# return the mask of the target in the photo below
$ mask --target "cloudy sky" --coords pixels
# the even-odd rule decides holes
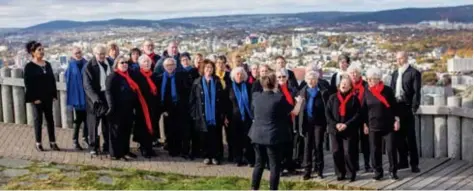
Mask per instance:
[[[412,7],[426,7],[449,6],[472,4],[472,0],[356,0],[0,0],[0,28],[21,27],[26,27],[54,20],[72,20],[79,21],[102,20],[117,18],[140,19],[148,19],[155,20],[167,18],[187,17],[196,16],[209,16],[235,14],[270,13],[287,13],[317,11],[376,11],[390,9]]]

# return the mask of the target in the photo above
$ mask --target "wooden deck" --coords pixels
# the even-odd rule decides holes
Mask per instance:
[[[314,178],[310,180],[336,186],[336,185],[351,189],[366,189],[389,190],[455,190],[473,190],[472,178],[473,172],[472,163],[467,161],[455,160],[451,160],[447,158],[420,158],[420,173],[412,173],[410,169],[404,169],[398,171],[399,180],[394,180],[388,179],[388,160],[384,155],[384,178],[380,181],[372,180],[373,173],[362,173],[357,175],[356,181],[351,183],[347,180],[343,181],[337,181],[335,175],[332,160],[332,155],[329,153],[325,153],[325,162],[324,179],[318,179]],[[363,163],[363,159],[361,154],[361,166]]]

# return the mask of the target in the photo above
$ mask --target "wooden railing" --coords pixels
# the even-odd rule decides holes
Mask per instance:
[[[415,127],[418,146],[420,156],[428,158],[443,157],[472,161],[472,157],[473,149],[472,145],[473,127],[472,120],[473,116],[472,111],[472,98],[463,98],[454,96],[446,98],[443,96],[431,96],[425,95],[422,100],[422,104],[417,112],[416,123]],[[31,103],[25,104],[24,91],[23,73],[22,69],[12,69],[3,67],[0,71],[1,98],[0,107],[0,122],[33,125],[33,112]],[[53,103],[53,114],[56,127],[69,128],[73,128],[73,112],[66,106],[66,91],[63,71],[56,74],[58,94],[58,100]]]

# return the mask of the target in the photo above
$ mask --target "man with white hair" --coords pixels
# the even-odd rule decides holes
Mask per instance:
[[[409,65],[407,61],[409,56],[404,52],[398,52],[396,56],[398,69],[393,72],[390,86],[394,91],[398,103],[397,108],[399,109],[400,117],[401,128],[399,132],[397,132],[398,148],[398,152],[400,160],[398,167],[400,169],[408,168],[408,153],[410,156],[410,161],[411,171],[415,173],[421,172],[419,168],[418,169],[419,159],[416,140],[415,125],[415,114],[419,108],[420,102],[421,78],[421,73],[417,70]]]
[[[376,180],[381,180],[383,176],[383,168],[382,157],[383,145],[385,145],[386,151],[386,156],[388,157],[389,165],[389,174],[390,178],[395,180],[398,179],[397,172],[398,169],[397,164],[397,144],[398,146],[396,135],[400,128],[400,120],[399,116],[401,113],[397,109],[397,102],[391,88],[387,86],[385,86],[381,80],[382,76],[382,73],[380,69],[374,67],[367,71],[368,89],[365,93],[363,107],[365,110],[366,115],[365,120],[366,126],[364,126],[364,134],[369,136],[371,151],[371,159],[375,173],[373,179]]]
[[[144,54],[148,56],[152,61],[151,69],[153,70],[155,67],[157,62],[160,60],[161,56],[157,54],[155,54],[154,49],[155,48],[154,44],[152,40],[149,39],[144,41],[142,49],[143,49]]]
[[[102,134],[104,138],[103,149],[103,153],[107,155],[109,148],[108,139],[109,141],[108,122],[106,119],[106,114],[109,110],[105,94],[106,86],[106,79],[112,72],[112,63],[109,63],[106,57],[106,48],[102,45],[96,45],[93,50],[94,56],[87,64],[83,72],[83,83],[86,96],[86,106],[89,137],[89,147],[91,156],[99,154],[100,140],[98,132],[98,125],[101,124]]]
[[[358,98],[360,103],[362,104],[364,99],[365,92],[367,91],[367,82],[362,79],[361,72],[360,68],[356,65],[354,64],[350,66],[349,66],[347,70],[348,73],[353,85],[353,89],[354,95]],[[364,156],[365,171],[367,172],[371,172],[370,161],[370,150],[369,146],[368,135],[363,134],[363,127],[364,123],[361,119],[359,127],[359,137],[360,147]],[[358,171],[359,167],[359,157],[357,157],[357,162],[356,166],[355,166]]]
[[[180,54],[178,50],[178,46],[177,42],[173,41],[171,41],[168,46],[168,49],[164,51],[162,56],[160,60],[157,63],[154,69],[154,72],[158,74],[162,74],[164,72],[163,63],[167,58],[172,58],[175,60],[176,66],[176,71],[180,72],[183,70],[183,66],[181,65],[180,58]]]

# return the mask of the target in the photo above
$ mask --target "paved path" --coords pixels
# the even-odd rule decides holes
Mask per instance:
[[[160,157],[149,159],[139,158],[133,161],[112,161],[105,158],[91,158],[89,154],[85,152],[76,152],[72,150],[72,130],[56,128],[56,134],[57,142],[62,151],[58,152],[49,151],[43,152],[36,152],[34,145],[35,145],[33,128],[25,125],[7,124],[0,123],[0,156],[10,158],[51,162],[72,164],[91,165],[104,167],[125,168],[130,168],[163,172],[168,172],[188,175],[201,176],[225,176],[250,177],[252,169],[247,167],[237,167],[231,164],[226,164],[218,166],[208,166],[201,163],[201,160],[187,161],[180,158],[174,158],[168,157],[166,153],[159,151]],[[325,156],[325,163],[326,161],[325,174],[326,178],[322,180],[316,179],[309,180],[327,183],[331,185],[342,185],[352,188],[393,189],[467,189],[472,190],[472,163],[462,161],[450,160],[446,158],[432,159],[421,158],[420,163],[421,173],[414,174],[405,169],[399,172],[400,180],[394,181],[385,179],[381,181],[371,181],[372,174],[364,173],[358,175],[358,180],[352,183],[345,181],[339,182],[335,180],[334,171],[331,155],[328,152]],[[44,127],[43,134],[43,146],[47,151],[49,148],[47,134]],[[283,177],[287,180],[301,180],[301,176]],[[268,172],[265,172],[264,177],[268,179]],[[385,165],[387,169],[388,162],[385,160]]]

